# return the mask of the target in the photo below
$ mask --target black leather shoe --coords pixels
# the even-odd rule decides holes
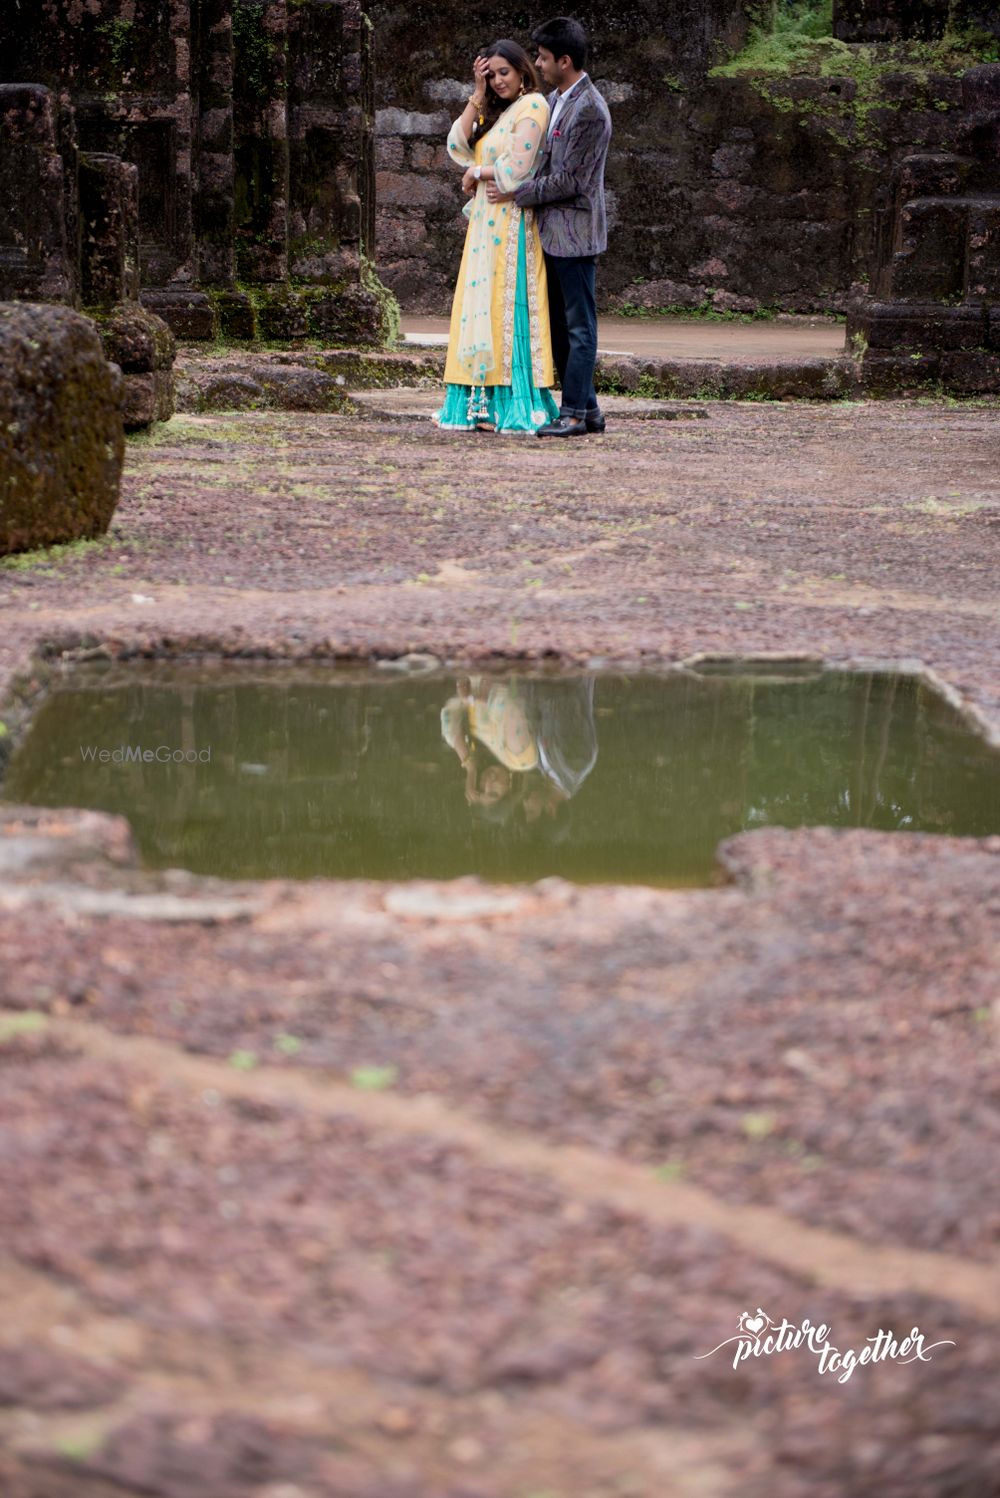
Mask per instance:
[[[564,415],[553,421],[538,428],[535,434],[539,437],[566,437],[586,434],[588,430],[585,420],[569,415]]]
[[[593,412],[588,411],[585,418],[586,428],[588,433],[604,433],[606,429],[606,421],[603,413],[598,410]]]

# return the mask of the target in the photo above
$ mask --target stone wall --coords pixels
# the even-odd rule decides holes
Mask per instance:
[[[466,224],[461,212],[460,178],[444,149],[447,130],[471,90],[471,61],[479,47],[503,35],[528,45],[531,25],[543,14],[509,6],[396,7],[377,0],[371,11],[375,27],[377,236],[379,272],[409,310],[447,311]],[[755,9],[738,0],[683,0],[668,7],[641,0],[625,9],[575,9],[593,34],[591,69],[611,107],[617,137],[608,179],[612,251],[604,265],[603,290],[619,289],[664,261],[663,242],[681,237],[688,247],[696,237],[690,218],[689,188],[678,168],[689,109],[691,81],[745,41]],[[677,245],[670,258],[673,264],[698,262],[700,252]]]
[[[0,296],[36,295],[72,302],[91,288],[78,275],[80,178],[76,157],[104,165],[105,192],[94,218],[105,226],[117,215],[125,228],[103,261],[128,261],[126,196],[138,196],[138,272],[142,300],[182,335],[295,336],[337,328],[366,342],[383,340],[390,308],[363,262],[373,240],[373,116],[370,27],[358,0],[37,0],[14,2],[0,10],[0,83],[34,88],[29,109],[7,120],[22,158],[35,154],[21,188],[0,161],[0,269]],[[134,169],[134,182],[112,181],[113,158]],[[21,239],[39,247],[26,259]],[[42,181],[36,201],[27,183]]]
[[[932,40],[942,37],[947,30],[978,29],[1000,37],[1000,11],[993,0],[833,0],[833,35],[846,42],[910,40]]]
[[[593,12],[593,46],[590,70],[610,107],[615,132],[608,170],[609,251],[600,264],[599,291],[603,306],[714,306],[721,309],[844,310],[868,272],[876,191],[905,154],[952,149],[963,119],[960,73],[886,57],[871,66],[848,54],[843,72],[814,76],[712,76],[709,69],[741,44],[749,21],[745,6],[717,6]],[[410,311],[447,313],[464,234],[459,174],[447,159],[444,136],[468,94],[472,55],[487,37],[487,13],[449,5],[432,28],[430,15],[376,6],[378,257],[381,276]],[[497,27],[527,43],[528,15],[503,11]]]

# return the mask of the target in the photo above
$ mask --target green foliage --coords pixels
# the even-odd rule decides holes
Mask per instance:
[[[103,1443],[103,1432],[96,1431],[61,1437],[55,1441],[54,1449],[63,1457],[73,1462],[84,1462],[90,1459],[100,1448]]]
[[[654,1176],[658,1181],[667,1182],[679,1180],[684,1176],[686,1167],[682,1160],[670,1160],[655,1168]]]
[[[119,80],[128,67],[134,64],[135,27],[133,22],[122,18],[106,20],[96,27],[97,34],[105,38],[108,43],[111,68],[115,76]]]
[[[744,1115],[741,1120],[741,1126],[744,1133],[750,1140],[755,1141],[763,1140],[774,1131],[777,1121],[775,1115],[769,1112],[751,1112]]]
[[[397,1078],[398,1070],[396,1066],[391,1064],[384,1066],[359,1066],[352,1071],[350,1079],[353,1086],[359,1090],[372,1091],[384,1090],[393,1086]]]
[[[236,61],[236,76],[243,95],[261,102],[266,101],[279,88],[278,81],[272,79],[273,47],[264,29],[262,5],[259,0],[234,0],[232,14],[232,31],[234,52]]]
[[[258,1063],[258,1058],[255,1052],[243,1049],[238,1049],[231,1053],[228,1059],[230,1067],[242,1071],[248,1071],[254,1069]]]
[[[771,308],[758,308],[749,314],[723,310],[715,307],[709,295],[702,302],[692,307],[675,304],[669,304],[657,307],[645,307],[630,303],[624,303],[613,311],[611,315],[632,318],[657,318],[696,319],[714,322],[727,322],[748,323],[764,320],[772,320],[778,316],[778,310]]]
[[[0,1017],[0,1044],[18,1036],[37,1033],[45,1028],[48,1023],[47,1016],[42,1012],[29,1010],[21,1013],[7,1015]]]
[[[380,306],[384,342],[389,348],[397,345],[400,339],[401,327],[401,311],[398,301],[389,288],[384,285],[378,276],[373,262],[365,256],[361,256],[360,278],[362,287],[376,299]]]
[[[66,562],[81,560],[114,544],[106,535],[95,538],[86,538],[36,549],[0,558],[0,570],[25,571],[36,569],[47,570]]]

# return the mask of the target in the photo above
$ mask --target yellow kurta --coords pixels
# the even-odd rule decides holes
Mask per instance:
[[[498,682],[486,687],[482,677],[474,677],[471,684],[471,695],[464,699],[457,696],[448,701],[441,713],[442,732],[446,742],[458,752],[465,731],[488,748],[497,760],[509,770],[523,773],[539,767],[539,756],[534,734],[529,724],[525,706],[519,696],[516,683]]]
[[[555,384],[544,257],[533,210],[519,208],[515,202],[489,204],[485,183],[480,183],[472,203],[462,260],[453,303],[445,380],[449,385],[510,385],[519,236],[524,221],[533,384],[542,390]],[[537,157],[544,143],[549,114],[547,102],[538,94],[527,94],[514,102],[472,150],[455,122],[448,140],[449,155],[463,169],[473,164],[494,166],[499,188],[507,192],[532,175]],[[469,336],[477,317],[485,321],[488,308],[489,338]],[[490,348],[487,353],[477,346],[488,341]]]

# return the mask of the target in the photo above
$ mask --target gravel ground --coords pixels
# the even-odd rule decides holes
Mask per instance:
[[[1000,1031],[1000,840],[765,829],[719,850],[726,883],[709,890],[442,885],[232,884],[138,868],[126,824],[97,814],[0,808],[0,1243],[7,1297],[0,1337],[0,1491],[8,1498],[557,1498],[855,1498],[985,1498],[1000,1487],[996,1329],[1000,1314],[997,1038]],[[657,665],[695,656],[791,652],[840,664],[887,659],[925,670],[999,744],[997,412],[970,404],[722,404],[701,420],[614,420],[607,436],[564,445],[445,435],[416,420],[254,413],[180,418],[129,446],[122,501],[105,540],[0,566],[0,696],[11,742],[46,684],[80,656],[395,657]],[[803,1347],[732,1364],[732,1347],[703,1358],[759,1306],[774,1321],[825,1323],[837,1347],[858,1349],[882,1328],[948,1342],[921,1360],[861,1366],[842,1384]]]

